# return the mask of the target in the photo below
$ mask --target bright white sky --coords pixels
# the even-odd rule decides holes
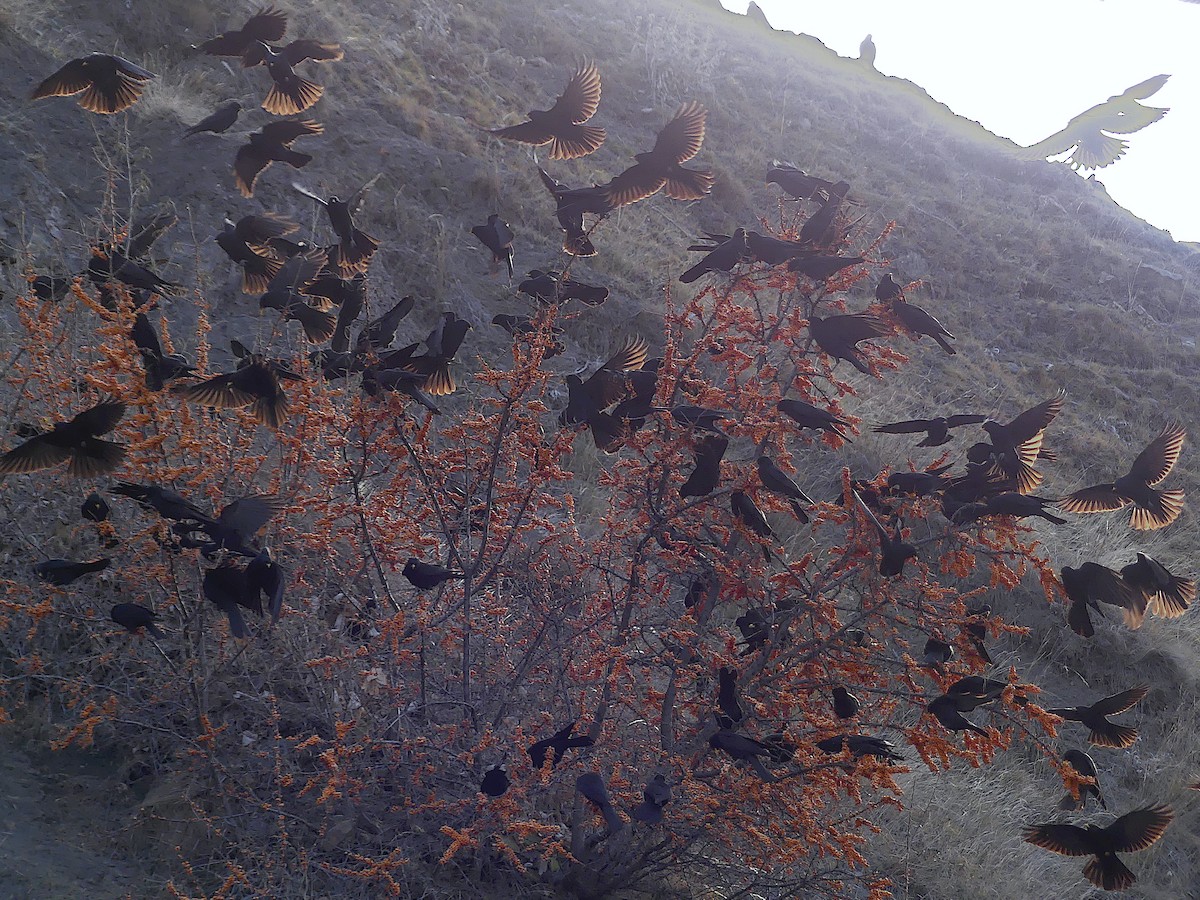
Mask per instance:
[[[1193,175],[1200,139],[1200,4],[1173,0],[779,0],[757,0],[774,28],[813,35],[841,56],[857,57],[860,40],[870,32],[878,49],[876,67],[885,74],[907,78],[958,113],[1021,145],[1033,144],[1065,126],[1072,116],[1158,73],[1173,76],[1164,88],[1142,103],[1172,109],[1164,119],[1129,137],[1127,154],[1109,167],[1092,171],[1118,203],[1179,240],[1200,242],[1200,192]],[[741,14],[749,0],[720,0],[725,7]]]

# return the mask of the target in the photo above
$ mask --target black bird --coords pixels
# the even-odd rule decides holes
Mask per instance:
[[[1093,779],[1095,784],[1078,784],[1078,797],[1068,789],[1059,804],[1059,809],[1077,811],[1085,809],[1088,797],[1093,796],[1104,810],[1108,808],[1099,786],[1098,773],[1094,760],[1084,751],[1077,749],[1069,749],[1062,755],[1062,762],[1083,777]]]
[[[768,169],[766,184],[775,183],[794,200],[802,200],[827,199],[828,191],[833,188],[834,183],[806,173],[792,165],[776,162]]]
[[[695,467],[679,491],[681,498],[707,496],[715,490],[720,482],[720,465],[729,444],[728,438],[721,434],[707,434],[693,444]]]
[[[93,52],[87,56],[71,60],[39,84],[31,94],[34,100],[57,96],[69,96],[83,92],[78,105],[89,111],[102,114],[115,114],[132,106],[140,97],[146,83],[157,76],[145,69],[119,56]]]
[[[218,408],[236,408],[249,407],[252,415],[261,423],[273,428],[280,428],[288,415],[289,401],[279,380],[301,380],[300,376],[260,354],[252,354],[240,361],[236,370],[232,373],[218,375],[187,388],[182,394],[185,399]]]
[[[1127,583],[1119,573],[1094,562],[1084,562],[1079,568],[1063,567],[1060,571],[1063,589],[1071,603],[1067,618],[1068,623],[1074,632],[1089,639],[1095,633],[1087,607],[1092,608],[1103,615],[1101,602],[1122,608],[1128,626],[1136,628],[1141,624],[1147,604],[1146,598]]]
[[[799,242],[817,248],[830,249],[837,241],[838,234],[834,226],[839,212],[849,189],[848,183],[841,181],[829,188],[827,192],[827,199],[823,201],[820,209],[807,220],[798,235]]]
[[[986,737],[990,736],[988,731],[967,720],[960,711],[957,698],[951,695],[944,695],[936,698],[927,705],[927,709],[939,722],[942,726],[951,731],[959,731],[968,730]]]
[[[1072,150],[1066,161],[1074,169],[1102,168],[1116,161],[1125,154],[1129,142],[1112,135],[1129,135],[1158,121],[1169,111],[1165,108],[1150,107],[1137,102],[1151,96],[1164,86],[1170,76],[1158,75],[1134,85],[1122,92],[1072,118],[1064,129],[1031,146],[1018,151],[1019,157],[1025,159],[1043,159]]]
[[[787,266],[790,271],[796,272],[816,281],[824,281],[843,269],[864,262],[863,257],[843,257],[835,255],[814,254],[790,259]]]
[[[170,295],[176,292],[180,285],[165,280],[149,269],[135,262],[118,247],[108,246],[94,246],[87,270],[88,277],[91,282],[102,287],[115,280],[120,282],[132,289]],[[106,302],[106,307],[115,308],[114,304]]]
[[[155,625],[154,621],[157,617],[156,613],[142,605],[131,603],[121,603],[114,605],[111,609],[110,614],[111,620],[125,628],[131,633],[135,633],[141,628],[145,628],[151,635],[161,638],[166,636],[164,632]]]
[[[278,621],[281,614],[286,577],[284,571],[274,559],[269,548],[264,548],[246,565],[246,577],[248,590],[252,593],[259,592],[267,599],[268,609],[273,621]]]
[[[860,709],[860,702],[856,696],[852,694],[842,685],[837,685],[832,688],[833,706],[835,714],[839,719],[849,719],[857,715]]]
[[[749,495],[742,491],[733,491],[730,495],[731,509],[736,519],[758,537],[768,539],[773,538],[774,534],[764,515]],[[768,544],[763,541],[761,548],[765,560],[770,561],[771,553]]]
[[[563,92],[549,110],[533,110],[529,112],[527,121],[511,126],[493,129],[489,133],[501,138],[538,146],[551,144],[550,159],[573,159],[588,155],[600,147],[606,138],[606,129],[585,124],[596,113],[601,95],[601,81],[598,69],[594,64],[588,63],[580,67],[573,75]]]
[[[468,321],[460,318],[452,312],[446,312],[425,340],[426,352],[420,356],[414,356],[404,367],[425,377],[420,387],[434,397],[446,396],[454,392],[457,386],[450,367],[468,331],[472,327]]]
[[[643,788],[643,801],[637,806],[630,810],[630,815],[634,820],[653,825],[661,822],[664,816],[664,808],[672,799],[671,787],[662,773],[657,773]]]
[[[939,638],[929,637],[926,642],[922,651],[924,664],[942,674],[944,664],[955,656],[954,646]]]
[[[895,745],[886,739],[867,735],[858,735],[840,734],[816,742],[816,746],[824,752],[830,754],[839,754],[848,748],[851,754],[856,758],[864,756],[873,756],[885,762],[899,762],[904,760],[903,756],[896,752]]]
[[[192,520],[200,521],[211,518],[203,510],[174,490],[153,484],[142,484],[127,482],[118,482],[111,490],[115,494],[134,498],[145,509],[153,509],[162,517],[173,521]]]
[[[980,424],[985,421],[986,416],[965,414],[929,419],[909,420],[881,425],[873,430],[878,433],[907,434],[926,433],[926,437],[915,446],[921,447],[931,447],[943,445],[951,440],[949,433],[950,429],[973,424]]]
[[[707,111],[703,105],[693,101],[682,105],[671,121],[661,130],[651,151],[635,154],[637,162],[603,186],[604,196],[608,204],[615,209],[644,199],[664,188],[668,197],[678,200],[699,200],[712,190],[714,179],[711,173],[684,168],[682,164],[690,160],[699,152],[704,140]]]
[[[336,330],[337,318],[327,311],[318,309],[308,303],[304,295],[310,285],[326,262],[327,256],[324,250],[315,249],[287,260],[268,284],[267,290],[259,297],[259,306],[263,309],[273,309],[281,311],[285,320],[294,320],[300,323],[307,340],[315,344],[331,339]]]
[[[538,173],[544,185],[556,201],[556,217],[563,232],[562,250],[570,255],[580,257],[596,256],[597,251],[590,238],[590,228],[585,228],[584,215],[590,214],[600,219],[612,210],[601,187],[596,185],[572,189],[554,179],[539,166]]]
[[[863,374],[872,374],[858,347],[860,342],[888,335],[888,327],[883,321],[872,315],[860,313],[856,314],[831,316],[827,318],[813,316],[808,319],[809,331],[814,341],[823,352],[835,359],[845,359]]]
[[[499,797],[504,795],[510,787],[511,781],[506,770],[502,765],[497,764],[490,767],[482,777],[479,790],[486,795],[492,797]]]
[[[946,339],[954,340],[955,336],[946,329],[938,319],[919,306],[898,299],[892,301],[890,308],[903,327],[918,337],[923,335],[930,336],[948,355],[956,355],[957,351]]]
[[[84,520],[100,523],[107,520],[111,511],[110,506],[98,492],[91,492],[81,506],[81,515]]]
[[[957,681],[946,691],[946,695],[955,698],[956,708],[961,712],[970,712],[980,706],[993,702],[999,698],[1008,686],[1007,682],[976,675],[962,677]]]
[[[941,491],[954,480],[944,473],[951,467],[947,465],[923,471],[911,472],[900,471],[889,474],[887,481],[887,494],[906,494],[916,496],[927,496]]]
[[[410,295],[403,297],[379,317],[369,321],[363,326],[356,338],[354,345],[354,354],[360,359],[365,359],[390,347],[394,341],[399,323],[410,314],[415,305],[415,298]],[[362,280],[356,276],[355,281],[361,290]],[[342,319],[339,315],[339,326]]]
[[[533,317],[507,314],[498,314],[493,317],[492,323],[501,327],[515,338],[532,337],[538,334],[539,328]],[[559,326],[551,326],[549,330],[551,336],[542,359],[549,359],[566,351],[565,343],[559,338],[565,333],[563,328]]]
[[[1121,568],[1121,575],[1125,582],[1135,590],[1141,593],[1149,607],[1157,615],[1168,618],[1174,618],[1182,615],[1196,598],[1196,581],[1171,574],[1158,560],[1138,551],[1136,561]]]
[[[235,124],[243,108],[240,102],[235,100],[223,105],[194,125],[188,128],[184,133],[185,138],[202,132],[223,133]]]
[[[757,469],[760,481],[765,490],[788,498],[795,517],[802,523],[808,523],[810,519],[801,503],[811,507],[816,503],[768,456],[762,455],[757,458]]]
[[[857,492],[852,489],[855,498],[875,529],[879,538],[881,556],[878,572],[885,577],[894,577],[902,575],[904,566],[907,560],[918,556],[916,548],[902,540],[902,521],[897,519],[891,533],[882,525],[874,513]]]
[[[770,631],[770,620],[763,610],[756,607],[749,607],[743,614],[735,619],[735,624],[741,633],[746,646],[741,655],[745,656],[762,648],[769,637]]]
[[[540,740],[529,746],[528,751],[533,767],[541,770],[546,759],[548,751],[553,751],[550,755],[552,769],[560,761],[565,753],[571,748],[588,747],[595,743],[590,736],[573,737],[572,733],[578,721],[577,718],[548,738]]]
[[[104,558],[86,562],[79,562],[58,558],[46,560],[35,565],[33,569],[40,579],[55,586],[67,586],[85,575],[107,569],[110,564],[110,559]]]
[[[777,404],[777,409],[793,420],[802,428],[819,429],[836,436],[849,443],[850,439],[843,429],[850,427],[850,423],[822,408],[798,399],[780,399]]]
[[[1023,412],[1006,425],[988,418],[981,425],[990,437],[992,454],[991,469],[993,473],[1014,479],[1018,491],[1023,494],[1031,493],[1041,482],[1044,476],[1032,467],[1040,452],[1044,430],[1062,410],[1065,400],[1065,392],[1061,391],[1057,395]]]
[[[293,67],[304,61],[327,62],[342,60],[344,53],[338,44],[304,39],[294,41],[278,50],[261,41],[254,41],[242,56],[243,69],[265,65],[273,83],[261,106],[271,114],[283,116],[297,114],[313,106],[323,95],[324,89],[321,85],[297,75]]]
[[[771,758],[771,749],[765,743],[725,728],[722,728],[710,737],[709,744],[715,749],[720,750],[735,760],[749,763],[763,781],[771,782],[775,781],[775,777],[765,766],[762,761],[763,757]]]
[[[149,391],[161,391],[167,382],[181,377],[190,376],[195,370],[183,355],[175,353],[169,354],[164,353],[156,331],[144,314],[138,312],[131,330],[131,336],[142,358],[145,371],[145,385]]]
[[[1049,709],[1050,714],[1060,716],[1066,720],[1080,722],[1090,729],[1089,742],[1096,746],[1124,749],[1137,740],[1138,730],[1131,727],[1118,725],[1107,720],[1107,716],[1118,714],[1127,710],[1142,700],[1150,690],[1148,686],[1142,685],[1101,699],[1089,706]]]
[[[585,381],[577,375],[566,375],[568,391],[568,404],[559,417],[560,428],[582,423],[591,424],[598,415],[629,395],[631,391],[630,373],[641,370],[647,360],[649,349],[644,337],[636,336],[627,339],[622,347],[602,366]]]
[[[174,533],[186,536],[199,532],[205,534],[209,540],[203,545],[207,550],[225,549],[231,552],[254,558],[262,556],[260,551],[250,545],[254,538],[267,522],[287,507],[287,500],[277,495],[256,494],[246,496],[226,504],[215,518],[205,514],[182,521],[171,527]]]
[[[745,228],[737,228],[733,235],[710,245],[697,244],[689,247],[689,251],[703,251],[707,254],[698,262],[682,274],[679,279],[683,283],[692,283],[708,272],[729,272],[740,263],[751,258],[747,244]]]
[[[1066,520],[1047,512],[1046,507],[1053,504],[1057,501],[1018,492],[1006,491],[987,497],[985,503],[987,514],[1011,516],[1017,518],[1036,516],[1058,525],[1066,524]]]
[[[1165,805],[1156,805],[1127,813],[1105,827],[1089,823],[1084,826],[1062,823],[1052,823],[1027,826],[1023,831],[1023,839],[1037,846],[1068,856],[1094,856],[1084,867],[1083,874],[1091,883],[1105,890],[1126,890],[1134,884],[1136,877],[1115,854],[1147,849],[1161,837],[1174,817],[1173,808]]]
[[[744,713],[737,698],[737,670],[727,667],[721,667],[718,673],[719,689],[718,688],[717,706],[720,711],[717,716],[718,725],[724,729],[732,729],[741,724],[744,719]]]
[[[75,276],[71,275],[60,276],[56,275],[35,275],[29,277],[29,284],[35,296],[44,301],[57,301],[62,299],[71,288],[75,280]]]
[[[313,156],[291,149],[292,145],[299,137],[323,134],[324,126],[312,120],[286,120],[270,123],[249,136],[248,143],[240,147],[236,153],[233,170],[238,187],[244,197],[252,197],[255,183],[260,174],[275,161],[283,162],[295,168],[302,168],[312,161]]]
[[[572,300],[577,300],[589,306],[595,306],[603,304],[609,296],[609,290],[605,287],[583,283],[555,270],[546,271],[535,269],[527,273],[527,278],[518,284],[518,292],[532,297],[542,303],[551,305]]]
[[[224,564],[207,570],[202,581],[202,591],[205,597],[227,615],[231,634],[236,638],[248,638],[249,632],[239,607],[246,606],[250,601],[244,570],[236,565]]]
[[[410,557],[403,568],[402,573],[407,580],[415,587],[420,590],[427,590],[435,588],[452,579],[462,580],[466,577],[463,572],[455,571],[439,565],[426,563],[414,557]]]
[[[1058,504],[1063,508],[1074,513],[1090,513],[1115,510],[1131,504],[1134,508],[1129,525],[1136,530],[1153,530],[1167,526],[1177,519],[1183,508],[1184,490],[1156,490],[1154,486],[1162,482],[1170,473],[1178,461],[1187,431],[1178,423],[1168,423],[1155,439],[1138,455],[1128,473],[1109,483],[1092,486],[1070,494]]]
[[[224,230],[215,237],[216,242],[231,260],[243,269],[242,292],[246,294],[261,294],[267,291],[269,282],[278,272],[282,264],[270,248],[270,241],[296,231],[299,226],[283,217],[270,213],[244,216],[235,223],[226,218]]]
[[[67,473],[76,477],[93,478],[111,471],[118,467],[125,458],[125,446],[98,437],[113,430],[124,415],[126,407],[122,401],[106,400],[77,415],[69,421],[55,423],[50,431],[36,434],[15,448],[0,456],[0,477],[12,474],[26,474],[69,461]]]
[[[196,49],[209,55],[242,57],[256,42],[277,42],[285,36],[287,25],[287,14],[271,6],[264,8],[248,19],[242,28],[225,32],[200,44]]]
[[[498,214],[493,213],[489,215],[486,225],[474,225],[471,230],[475,236],[492,254],[492,260],[489,269],[490,274],[495,275],[499,270],[500,263],[504,262],[507,266],[509,282],[511,282],[514,270],[514,258],[513,243],[515,235],[508,223],[500,218]]]
[[[293,189],[319,204],[325,209],[333,229],[339,241],[328,248],[328,267],[342,278],[349,278],[358,272],[365,271],[379,246],[379,241],[355,227],[353,219],[360,211],[368,193],[380,176],[377,174],[356,191],[346,202],[334,195],[326,199],[313,193],[297,183],[293,183]]]
[[[606,787],[600,774],[595,772],[587,772],[578,776],[576,780],[576,791],[601,812],[611,834],[619,831],[625,827],[625,823],[611,803]]]
[[[875,295],[876,299],[881,303],[891,303],[895,301],[899,301],[903,302],[905,298],[903,287],[896,281],[891,273],[886,273],[881,279],[876,288]]]

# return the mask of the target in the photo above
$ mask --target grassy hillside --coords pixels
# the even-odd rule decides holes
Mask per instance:
[[[602,150],[580,161],[542,164],[571,185],[606,181],[628,164],[684,100],[697,99],[710,109],[707,138],[696,163],[718,175],[712,197],[686,206],[660,197],[624,209],[596,230],[600,256],[573,264],[577,278],[610,286],[612,298],[576,323],[569,352],[551,365],[570,373],[606,359],[618,334],[661,331],[663,289],[688,293],[676,280],[692,258],[684,249],[699,233],[779,221],[779,191],[762,180],[771,159],[787,160],[821,177],[848,180],[864,237],[897,223],[881,252],[901,281],[926,282],[913,297],[957,333],[958,356],[946,357],[928,342],[898,345],[915,360],[900,378],[862,382],[847,407],[870,423],[960,410],[1008,418],[1064,387],[1069,402],[1046,440],[1060,455],[1040,493],[1054,497],[1118,473],[1169,418],[1200,424],[1196,342],[1200,337],[1200,253],[1120,209],[1103,190],[1056,164],[1015,161],[1008,142],[953,114],[918,87],[837,57],[812,38],[777,33],[706,0],[578,0],[557,4],[350,0],[289,2],[290,33],[342,42],[345,61],[311,69],[327,94],[313,112],[327,130],[304,147],[316,160],[299,173],[277,164],[264,174],[252,201],[237,195],[230,164],[246,133],[264,124],[265,73],[228,68],[187,48],[243,20],[253,4],[227,8],[138,0],[111,9],[83,0],[1,0],[0,175],[11,197],[0,219],[0,275],[11,298],[29,269],[76,270],[100,224],[171,207],[181,223],[156,249],[162,276],[196,288],[211,312],[214,367],[227,363],[227,339],[289,341],[272,316],[262,318],[212,240],[222,219],[271,208],[321,231],[323,214],[289,186],[294,179],[319,192],[346,194],[379,173],[359,225],[384,241],[370,276],[374,297],[418,296],[412,332],[423,333],[443,310],[454,310],[475,325],[462,357],[496,358],[508,337],[489,324],[494,313],[525,310],[509,286],[486,275],[486,258],[468,229],[499,211],[516,229],[518,270],[559,263],[559,233],[530,153],[483,133],[551,100],[580,60],[595,60],[605,80],[598,121],[610,134]],[[1064,705],[1149,680],[1152,694],[1132,715],[1143,735],[1131,751],[1094,751],[1114,811],[1170,799],[1180,813],[1164,841],[1133,860],[1139,898],[1198,897],[1200,813],[1186,791],[1200,764],[1190,738],[1200,724],[1200,630],[1193,615],[1128,631],[1111,616],[1087,643],[1065,628],[1063,607],[1049,608],[1035,586],[991,597],[995,612],[1031,631],[1002,641],[995,654],[998,673],[1013,665]],[[1020,825],[1054,815],[1061,780],[1031,752],[1017,747],[988,769],[905,775],[906,810],[888,813],[868,855],[905,898],[1085,896],[1080,863],[1021,843]],[[67,99],[29,103],[29,89],[66,59],[94,50],[118,52],[160,75],[127,117],[89,117]],[[1124,563],[1140,548],[1193,575],[1195,513],[1161,532],[1134,535],[1120,513],[1038,531],[1055,564]],[[864,434],[843,457],[857,475],[934,460],[903,440]],[[230,97],[252,101],[232,132],[180,141],[182,130]],[[1200,473],[1189,444],[1172,483],[1200,498]],[[183,299],[166,307],[176,333],[188,335],[197,307]],[[166,856],[161,848],[114,841],[114,853]],[[840,459],[809,472],[811,483],[833,482]],[[121,811],[128,822],[159,795],[153,790]],[[593,459],[581,450],[577,470],[587,480]],[[14,333],[6,302],[0,340]]]

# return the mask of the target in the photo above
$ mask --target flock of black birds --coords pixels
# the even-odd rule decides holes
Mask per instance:
[[[329,380],[358,375],[367,395],[400,392],[438,414],[436,399],[457,390],[452,365],[471,325],[450,311],[423,340],[393,350],[398,325],[416,305],[409,296],[350,335],[366,304],[367,273],[380,242],[354,225],[371,181],[345,201],[295,188],[326,210],[335,240],[325,247],[289,238],[297,223],[269,211],[227,221],[215,241],[242,272],[242,291],[299,325],[310,344],[330,344],[309,354],[313,369]],[[1062,525],[1049,508],[1090,514],[1133,506],[1131,527],[1142,531],[1168,526],[1181,514],[1183,491],[1159,489],[1179,458],[1186,431],[1172,422],[1137,456],[1127,474],[1055,500],[1033,494],[1044,479],[1035,462],[1055,459],[1042,437],[1065,404],[1062,392],[1005,423],[980,415],[960,413],[879,425],[877,433],[923,436],[917,447],[943,447],[957,429],[979,425],[987,437],[967,448],[963,472],[951,475],[948,466],[889,474],[886,489],[858,480],[843,498],[879,538],[879,575],[897,579],[920,550],[906,541],[898,503],[914,496],[936,496],[951,527],[1033,516]],[[172,389],[189,401],[220,409],[245,408],[265,427],[280,428],[290,412],[284,385],[307,377],[287,363],[233,342],[236,370],[204,378],[181,355],[165,353],[148,316],[156,296],[179,290],[146,267],[148,250],[174,219],[160,216],[117,243],[96,244],[83,275],[32,276],[32,291],[43,300],[61,299],[77,277],[87,277],[110,310],[120,307],[119,283],[136,307],[131,339],[144,364],[148,390]],[[250,636],[241,609],[280,617],[287,574],[256,536],[288,503],[276,495],[248,495],[213,513],[164,485],[117,482],[110,493],[130,498],[168,523],[168,547],[197,549],[215,564],[203,577],[203,595],[226,615],[234,638]],[[733,414],[690,405],[655,406],[658,364],[644,338],[630,338],[593,374],[565,376],[569,401],[557,420],[561,428],[586,426],[600,450],[616,453],[656,412],[693,431],[694,466],[679,490],[681,498],[708,497],[719,487],[730,440],[719,425]],[[683,167],[701,150],[707,111],[695,102],[684,104],[632,166],[605,183],[571,189],[538,167],[563,235],[562,250],[572,258],[596,255],[593,230],[611,212],[661,191],[678,200],[700,200],[714,187],[712,174]],[[749,265],[782,266],[819,284],[864,259],[837,253],[847,243],[849,188],[776,162],[766,174],[793,201],[816,204],[794,241],[739,228],[689,247],[705,255],[679,278],[684,284]],[[1167,618],[1184,613],[1196,596],[1195,584],[1142,553],[1118,572],[1091,561],[1060,570],[1071,629],[1088,638],[1094,633],[1090,613],[1114,605],[1135,628],[1148,610]],[[205,54],[240,58],[244,68],[265,66],[272,83],[261,108],[276,116],[298,115],[318,103],[324,88],[294,72],[300,63],[341,60],[338,44],[301,38],[281,47],[288,16],[272,7],[196,48]],[[66,464],[69,475],[92,480],[120,468],[126,447],[104,438],[124,418],[126,403],[107,398],[46,430],[26,429],[23,442],[0,457],[0,477]],[[954,335],[933,315],[908,300],[905,288],[887,273],[875,288],[876,311],[807,318],[810,342],[830,359],[879,377],[861,345],[900,332],[929,337],[952,356]],[[1025,840],[1060,853],[1095,856],[1084,875],[1105,889],[1123,889],[1135,879],[1114,854],[1146,848],[1161,836],[1174,815],[1169,807],[1153,806],[1126,814],[1106,827],[1052,823],[1028,827]],[[574,159],[592,153],[606,141],[606,129],[588,124],[599,108],[602,81],[595,64],[581,65],[550,109],[531,111],[523,122],[489,130],[496,138],[549,148],[550,159]],[[121,57],[96,53],[68,63],[34,89],[33,98],[79,94],[84,110],[115,114],[134,104],[153,74]],[[771,781],[798,749],[782,731],[759,739],[738,731],[747,718],[738,697],[738,670],[721,668],[711,746]],[[786,499],[797,521],[807,525],[817,504],[778,462],[760,452],[752,481],[729,493],[732,518],[770,563],[778,537],[754,499],[757,488]],[[273,161],[304,168],[313,158],[292,149],[294,141],[323,131],[313,119],[285,119],[264,125],[235,153],[235,183],[246,198]],[[925,707],[947,731],[992,734],[965,716],[1001,698],[1009,683],[968,674]],[[1107,720],[1144,698],[1143,685],[1085,706],[1049,712],[1087,726],[1095,746],[1127,748],[1138,731]],[[534,269],[516,288],[543,309],[568,302],[603,304],[608,289],[579,282],[566,272]],[[490,253],[490,273],[514,277],[514,230],[495,212],[471,231]],[[777,412],[796,426],[850,440],[851,422],[805,400],[784,397]],[[538,314],[494,317],[515,340],[540,341],[544,360],[564,352],[563,331]],[[877,736],[846,732],[814,742],[825,753],[903,761],[894,743]],[[594,736],[575,736],[573,722],[527,748],[533,767],[556,766],[570,749],[593,746]],[[1091,795],[1107,810],[1092,757],[1072,748],[1062,758],[1086,782],[1063,799],[1063,808],[1082,808]],[[630,818],[650,826],[662,822],[672,786],[661,771],[649,780]],[[578,777],[575,788],[614,832],[625,827],[598,772]],[[107,558],[93,561],[47,560],[34,568],[42,580],[61,587],[110,565]],[[413,557],[401,572],[416,590],[435,590],[466,574]],[[736,620],[748,654],[763,651],[773,638],[770,612],[752,607]],[[152,609],[122,602],[111,609],[112,620],[129,630],[165,637]],[[186,130],[184,136],[225,132],[237,122],[243,106],[232,101]],[[986,663],[986,606],[958,624]],[[858,717],[861,701],[842,684],[832,686],[832,710],[844,722]],[[933,636],[923,650],[925,664],[943,674],[955,647]],[[502,764],[487,769],[479,789],[491,798],[503,795],[512,783]],[[110,509],[95,492],[80,509],[84,520],[106,523]],[[698,576],[688,590],[688,607],[707,602],[708,576]],[[875,50],[867,38],[862,57],[869,65]]]

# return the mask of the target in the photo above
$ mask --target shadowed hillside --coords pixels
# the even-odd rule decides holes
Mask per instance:
[[[924,282],[911,296],[957,334],[957,356],[944,356],[931,342],[892,342],[913,361],[898,377],[857,379],[843,406],[867,424],[964,410],[1006,419],[1065,388],[1068,403],[1046,438],[1058,455],[1039,494],[1056,497],[1120,473],[1168,419],[1200,424],[1196,341],[1200,338],[1200,253],[1133,216],[1061,164],[1014,161],[1008,142],[955,115],[916,86],[838,57],[813,38],[779,33],[706,0],[443,3],[438,1],[287,3],[294,31],[342,42],[347,58],[316,73],[327,94],[311,112],[326,128],[303,147],[316,158],[301,171],[276,164],[261,177],[252,200],[238,196],[230,167],[237,147],[269,118],[257,106],[267,90],[265,72],[225,66],[188,48],[242,20],[253,8],[138,0],[108,11],[91,2],[1,0],[0,173],[9,198],[0,220],[0,271],[7,299],[22,290],[27,271],[77,271],[87,256],[86,237],[157,210],[173,209],[181,221],[154,249],[160,274],[195,291],[165,304],[175,335],[189,335],[205,300],[214,369],[229,363],[228,339],[275,341],[278,348],[302,350],[239,289],[239,275],[212,241],[223,219],[268,210],[290,215],[311,235],[325,228],[324,213],[290,186],[344,196],[379,174],[357,223],[383,242],[370,274],[373,293],[388,304],[408,293],[420,298],[412,331],[424,334],[444,310],[454,310],[475,326],[459,359],[497,359],[511,344],[491,316],[526,308],[505,281],[487,276],[488,257],[469,230],[498,211],[516,230],[516,272],[561,264],[560,235],[532,153],[484,133],[549,103],[581,60],[596,61],[604,80],[597,122],[609,130],[605,146],[582,160],[540,163],[571,186],[605,182],[631,162],[683,102],[696,99],[709,107],[706,142],[695,163],[718,177],[711,197],[684,205],[659,196],[614,213],[592,236],[601,254],[572,264],[573,276],[610,287],[612,297],[574,322],[569,351],[550,365],[561,374],[594,368],[611,354],[616,334],[661,333],[665,288],[680,299],[695,293],[676,279],[697,258],[684,249],[704,231],[726,233],[792,214],[763,176],[773,158],[850,186],[857,235],[869,238],[896,223],[879,254],[901,282]],[[1193,615],[1126,630],[1115,614],[1099,622],[1089,642],[1065,628],[1065,606],[1049,607],[1031,575],[1021,589],[986,594],[996,614],[1030,632],[997,640],[995,673],[1003,679],[1010,664],[1045,690],[1042,706],[1068,705],[1148,681],[1152,693],[1131,715],[1142,735],[1131,751],[1095,750],[1113,812],[1170,799],[1179,816],[1159,845],[1134,859],[1139,880],[1130,897],[1195,896],[1200,815],[1185,789],[1200,768],[1191,736],[1200,725],[1200,635]],[[906,809],[886,811],[864,854],[902,898],[1084,896],[1081,863],[1022,843],[1021,825],[1054,819],[1062,781],[1037,753],[1018,744],[989,767],[931,774],[918,762],[901,778]],[[1036,531],[1055,567],[1088,559],[1118,567],[1144,549],[1186,574],[1195,574],[1195,514],[1187,507],[1174,526],[1147,534],[1130,532],[1127,513],[1078,518]],[[159,74],[127,117],[87,116],[68,98],[29,103],[31,87],[68,58],[95,50],[117,52]],[[840,457],[815,464],[807,479],[826,500],[843,464],[859,477],[934,461],[939,449],[913,451],[914,441],[872,433],[865,431]],[[147,854],[150,890],[161,890],[170,839],[147,838],[131,824],[163,792],[161,784],[125,796],[113,855]],[[248,110],[230,133],[181,139],[182,131],[228,99],[241,99]],[[1171,484],[1200,499],[1193,444],[1187,444]],[[581,441],[572,460],[581,484],[593,482],[599,455]],[[29,757],[44,753],[49,724],[29,722]],[[17,326],[5,299],[0,335],[13,340]],[[863,282],[849,298],[852,311],[874,299]],[[162,815],[183,818],[187,802],[176,799]],[[30,890],[72,892],[51,882]]]

